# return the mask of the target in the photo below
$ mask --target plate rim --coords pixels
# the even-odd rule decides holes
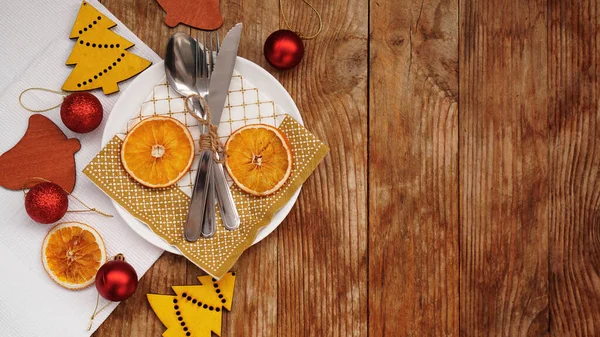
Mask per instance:
[[[164,71],[157,71],[164,68],[164,61],[162,60],[151,66],[135,78],[120,95],[110,112],[102,136],[102,149],[114,136],[114,129],[120,126],[121,119],[118,111],[128,110],[128,107],[135,106],[135,112],[146,98],[152,87],[157,84],[164,75]],[[257,64],[239,56],[236,60],[235,70],[244,76],[248,76],[253,85],[257,87],[261,92],[270,91],[276,91],[268,95],[275,103],[276,109],[297,116],[293,116],[302,126],[304,123],[302,117],[295,103],[287,91],[275,77]],[[178,255],[183,255],[178,249],[153,232],[147,225],[132,215],[111,198],[112,203],[123,220],[135,233],[154,246]],[[272,233],[283,221],[295,204],[302,188],[302,184],[294,193],[288,202],[279,210],[275,213],[269,224],[259,230],[252,245],[256,244]],[[149,86],[148,90],[144,92],[143,98],[135,100],[126,94],[138,86]],[[267,90],[261,89],[261,85],[257,85],[256,80],[252,81],[252,74],[259,77],[264,76],[266,81],[274,83]],[[152,83],[146,85],[144,82]],[[159,77],[154,81],[154,77]]]

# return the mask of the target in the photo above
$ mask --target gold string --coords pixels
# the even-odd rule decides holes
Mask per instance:
[[[103,306],[100,310],[96,310],[98,309],[99,299],[99,292],[97,295],[95,308],[93,314],[91,315],[87,331],[90,331],[93,324],[93,321],[96,316],[103,310],[111,304],[111,302],[109,302]]]
[[[25,191],[27,185],[32,182],[37,181],[50,182],[49,180],[39,177],[33,177],[26,179],[22,185],[21,184],[21,189],[25,198],[27,194]]]
[[[89,212],[91,211],[106,217],[113,217],[113,215],[108,214],[98,210],[98,209],[90,207],[81,200],[71,193],[68,192],[61,187],[61,189],[80,203],[85,207],[88,209],[84,210],[72,210],[66,211],[72,213]],[[38,177],[32,177],[27,179],[26,179],[21,188],[25,197],[27,193],[25,191],[25,186],[32,182],[36,181],[51,182],[51,181],[44,178]]]
[[[319,20],[319,26],[318,31],[314,34],[310,36],[305,36],[303,35],[299,32],[295,31],[299,36],[301,39],[310,40],[316,38],[322,31],[323,26],[323,22],[322,17],[319,11],[310,3],[306,0],[301,0],[310,7],[314,12],[317,16]],[[286,18],[284,11],[283,12],[282,0],[279,0],[279,8],[284,22],[288,29],[294,31],[290,26]]]
[[[207,126],[209,130],[208,132],[200,135],[199,144],[200,150],[210,149],[214,154],[213,159],[218,163],[223,163],[225,160],[225,154],[222,143],[219,140],[217,127],[210,122],[211,115],[210,110],[206,101],[201,95],[197,94],[186,96],[185,101],[184,110],[198,120],[199,124],[202,125]],[[199,97],[206,115],[206,120],[189,111],[194,110],[188,106],[192,97]]]
[[[99,293],[97,293],[96,303],[95,306],[93,314],[91,315],[87,331],[90,331],[93,324],[93,321],[98,314],[112,303],[110,302],[109,302],[103,306],[103,307],[98,310],[97,310],[99,302]],[[118,254],[113,256],[112,256],[107,259],[105,263],[109,261],[116,260],[126,261],[125,260],[125,256],[121,253]]]
[[[76,200],[80,203],[85,207],[88,209],[84,210],[71,210],[66,212],[70,212],[75,213],[85,212],[89,212],[91,211],[101,215],[105,217],[113,217],[113,215],[108,214],[98,210],[98,209],[90,207],[81,200],[74,195],[72,194],[68,194],[70,195]]]
[[[27,92],[33,90],[38,90],[53,93],[59,94],[66,97],[67,93],[66,92],[53,90],[45,88],[33,87],[34,88],[29,88],[22,91],[20,94],[18,99],[21,106],[28,111],[36,113],[49,111],[58,107],[62,104],[62,102],[58,103],[58,104],[46,109],[32,109],[28,107],[24,104],[22,100],[22,96]]]

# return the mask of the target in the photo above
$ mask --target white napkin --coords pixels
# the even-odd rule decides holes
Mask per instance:
[[[89,336],[106,318],[118,303],[113,303],[96,317],[92,330],[86,331],[90,316],[93,311],[97,292],[94,286],[81,291],[69,291],[58,286],[46,275],[41,262],[41,244],[47,232],[53,226],[35,223],[25,212],[22,192],[0,189],[0,336],[61,336]],[[59,90],[73,68],[64,64],[76,41],[69,40],[69,34],[81,4],[81,0],[7,1],[2,4],[2,19],[0,23],[0,62],[0,153],[7,151],[19,141],[26,130],[30,113],[19,106],[18,97],[22,90],[31,87],[41,87]],[[122,252],[135,269],[140,278],[163,252],[142,239],[129,228],[118,215],[108,197],[84,176],[81,171],[100,149],[102,132],[106,120],[120,93],[105,96],[99,89],[94,92],[104,106],[104,119],[99,128],[88,134],[76,134],[67,129],[60,119],[58,108],[43,114],[55,122],[69,138],[79,138],[82,149],[76,153],[77,181],[73,194],[92,206],[116,216],[109,219],[93,213],[68,213],[62,221],[80,221],[89,224],[99,231],[104,239],[109,257]],[[159,57],[101,5],[96,0],[89,0],[90,4],[119,24],[111,30],[136,44],[129,51],[155,62],[160,61]],[[54,102],[60,102],[60,96],[48,94],[27,93],[27,103],[35,108],[47,107]],[[122,93],[131,79],[118,84]],[[70,208],[80,208],[77,202],[70,198]],[[106,303],[102,297],[101,304]]]

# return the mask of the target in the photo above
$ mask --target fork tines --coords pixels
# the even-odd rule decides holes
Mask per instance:
[[[199,31],[196,31],[196,40],[199,46],[199,51],[198,55],[204,58],[198,61],[197,66],[197,71],[200,77],[210,78],[211,74],[214,69],[214,52],[219,53],[219,44],[220,44],[218,31],[202,31],[202,42],[200,45]]]

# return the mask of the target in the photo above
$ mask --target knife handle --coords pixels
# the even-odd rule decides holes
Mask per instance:
[[[238,228],[240,224],[240,218],[226,179],[224,174],[224,170],[222,165],[213,161],[213,180],[222,220],[224,227],[229,230],[234,230]]]
[[[207,203],[209,179],[210,177],[209,173],[212,173],[212,152],[209,150],[204,150],[200,155],[200,160],[190,202],[188,214],[184,230],[184,235],[187,240],[193,242],[199,238],[202,232],[202,226]]]
[[[210,238],[214,235],[216,231],[215,190],[215,186],[214,179],[210,179],[208,184],[208,188],[206,202],[206,207],[203,220],[202,227],[202,237],[206,238]],[[210,162],[208,171],[207,175],[212,178],[214,174],[214,162],[212,153],[210,153]]]

